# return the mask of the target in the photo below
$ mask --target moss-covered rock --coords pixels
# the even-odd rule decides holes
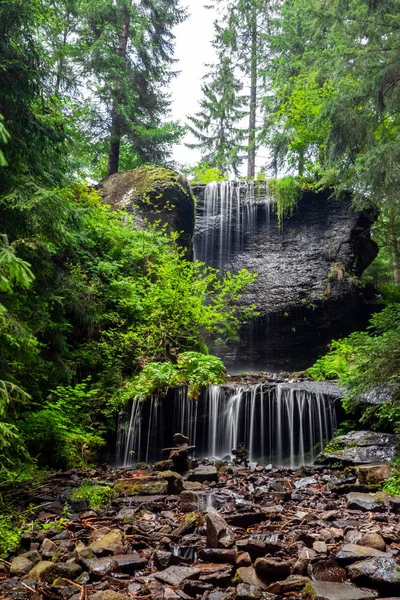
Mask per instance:
[[[105,202],[118,209],[124,209],[136,215],[139,226],[145,226],[146,221],[153,223],[157,221],[167,225],[167,230],[177,232],[179,244],[187,250],[188,258],[192,253],[192,238],[194,230],[195,214],[195,200],[189,184],[184,176],[173,170],[157,166],[143,166],[136,169],[114,174],[102,181],[98,186],[98,190]]]
[[[114,490],[119,494],[127,496],[146,495],[163,495],[168,493],[168,481],[154,477],[145,477],[143,478],[122,479],[115,482]]]

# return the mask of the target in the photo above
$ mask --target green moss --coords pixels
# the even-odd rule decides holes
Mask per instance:
[[[110,486],[102,485],[93,485],[88,482],[84,482],[83,484],[73,491],[70,495],[70,500],[86,500],[92,508],[99,509],[108,504],[110,504],[115,495],[114,490]]]
[[[302,592],[302,596],[308,600],[315,600],[317,596],[316,592],[311,583],[307,583]]]

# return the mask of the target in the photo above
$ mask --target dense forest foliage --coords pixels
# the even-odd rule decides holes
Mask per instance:
[[[133,217],[108,208],[88,185],[105,176],[144,164],[171,165],[172,145],[180,140],[185,128],[170,119],[169,81],[174,75],[174,27],[187,17],[184,3],[174,0],[2,0],[0,10],[0,484],[20,474],[18,465],[36,462],[60,467],[87,463],[108,436],[116,408],[132,396],[143,398],[153,391],[179,382],[191,383],[194,398],[203,383],[223,381],[224,371],[220,361],[207,355],[204,334],[231,335],[240,322],[235,303],[254,277],[245,272],[219,280],[216,273],[184,259],[175,237],[156,227],[138,228]],[[398,424],[400,321],[397,301],[400,279],[400,131],[400,0],[280,0],[208,0],[215,13],[215,47],[218,58],[204,82],[200,111],[188,121],[204,159],[196,169],[197,180],[218,179],[237,174],[246,158],[248,178],[256,177],[258,148],[267,148],[271,159],[260,171],[296,175],[298,186],[353,192],[355,209],[369,209],[378,215],[373,232],[381,253],[367,275],[377,284],[383,297],[392,304],[372,321],[370,331],[337,343],[332,354],[312,372],[315,377],[341,377],[353,396],[375,386],[390,384],[393,418]]]
[[[218,358],[208,357],[203,335],[231,333],[239,323],[235,303],[253,276],[244,272],[219,280],[216,274],[185,259],[175,236],[158,227],[138,228],[133,217],[110,209],[84,181],[143,163],[167,164],[172,142],[181,134],[178,125],[168,122],[168,97],[165,90],[173,60],[172,29],[185,15],[175,2],[152,0],[146,2],[7,0],[0,5],[0,222],[0,484],[21,475],[19,465],[33,461],[55,467],[87,464],[115,426],[115,412],[126,399],[167,384],[186,382],[191,384],[194,396],[200,383],[223,381],[224,369]]]

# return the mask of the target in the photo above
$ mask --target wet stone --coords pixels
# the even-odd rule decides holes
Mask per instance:
[[[208,561],[222,563],[228,563],[235,564],[237,557],[237,549],[226,549],[210,548],[206,548],[199,551],[199,558],[204,561]]]
[[[386,510],[385,503],[384,504],[385,495],[379,494],[369,494],[356,492],[352,492],[346,495],[348,509],[354,509],[363,511],[374,512],[382,512]]]
[[[218,472],[215,466],[201,465],[195,469],[189,474],[188,479],[190,481],[197,481],[202,483],[206,481],[211,482],[218,482]]]
[[[27,558],[21,555],[22,556],[18,556],[12,560],[10,570],[10,576],[22,576],[28,573],[34,566],[33,562]]]
[[[236,589],[236,594],[237,600],[256,600],[261,599],[263,594],[262,589],[256,586],[244,583],[240,583]]]
[[[218,512],[215,508],[208,508],[206,513],[207,533],[207,545],[211,548],[224,548],[226,549],[232,547],[234,543],[234,537],[231,529],[223,517]]]
[[[365,546],[379,550],[384,552],[386,548],[386,544],[382,536],[377,533],[364,533],[360,538],[357,543],[361,546]]]
[[[116,561],[113,556],[96,559],[88,560],[85,565],[92,576],[99,579],[108,575],[115,572],[119,572],[119,567]]]
[[[380,551],[373,548],[363,546],[359,545],[349,544],[345,544],[340,551],[336,555],[337,560],[345,564],[349,563],[366,558],[375,557],[384,557],[387,555],[385,553]]]
[[[303,597],[309,600],[366,600],[376,598],[376,594],[370,591],[360,589],[345,583],[340,583],[317,581],[312,581],[306,585],[303,591]]]
[[[89,545],[89,548],[98,556],[114,554],[119,554],[123,552],[124,548],[123,543],[122,532],[118,529],[114,529],[105,535],[96,540]]]
[[[347,573],[345,569],[339,565],[333,558],[328,558],[330,559],[323,560],[310,564],[308,568],[308,572],[313,580],[320,581],[336,582],[341,583],[347,580]]]
[[[254,566],[256,571],[259,576],[275,581],[279,579],[284,578],[290,575],[293,562],[288,560],[284,560],[276,558],[258,558],[255,562]]]
[[[348,569],[350,578],[356,581],[360,580],[369,582],[372,584],[384,584],[397,587],[399,590],[400,582],[400,571],[398,562],[394,558],[378,557],[362,561],[350,566]]]
[[[246,567],[241,567],[237,569],[236,576],[239,580],[241,582],[262,590],[266,590],[267,586],[263,580],[259,578],[253,566]]]

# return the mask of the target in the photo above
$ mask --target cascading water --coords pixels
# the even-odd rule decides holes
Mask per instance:
[[[312,463],[315,456],[331,438],[336,425],[335,403],[339,395],[336,387],[325,384],[303,382],[299,383],[269,385],[261,384],[246,386],[210,386],[198,401],[188,400],[186,388],[179,387],[165,399],[160,400],[154,397],[145,403],[133,402],[130,414],[121,419],[117,463],[125,467],[140,461],[150,462],[161,459],[161,448],[171,445],[173,433],[179,431],[189,436],[191,443],[197,446],[196,457],[224,457],[242,442],[249,450],[251,461],[291,466]]]
[[[244,250],[248,241],[252,239],[257,232],[268,230],[273,202],[268,192],[268,185],[267,181],[233,182],[212,182],[205,187],[203,207],[196,217],[196,233],[194,241],[194,258],[210,266],[218,269],[223,273],[234,268],[232,261],[234,255]]]

